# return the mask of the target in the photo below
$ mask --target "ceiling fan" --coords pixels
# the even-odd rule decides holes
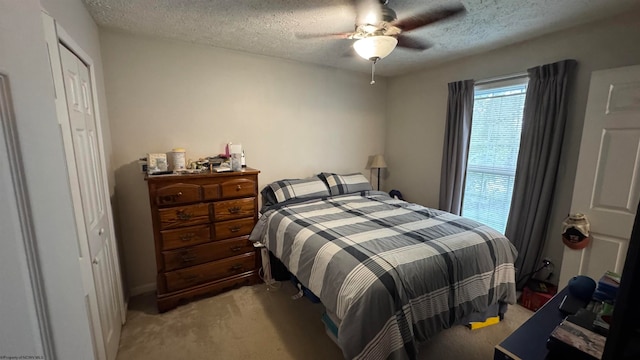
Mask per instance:
[[[403,19],[398,19],[395,11],[388,6],[388,0],[353,0],[356,8],[356,15],[355,30],[351,32],[316,34],[307,34],[297,33],[296,37],[301,39],[322,38],[347,39],[356,40],[353,44],[353,48],[359,56],[372,62],[372,77],[371,84],[374,84],[375,65],[377,61],[389,55],[397,47],[420,51],[428,49],[431,45],[418,39],[407,36],[405,33],[445,19],[451,18],[457,15],[463,14],[466,10],[462,4],[455,4],[436,8],[421,12]]]

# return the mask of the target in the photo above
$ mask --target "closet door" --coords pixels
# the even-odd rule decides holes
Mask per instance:
[[[119,281],[116,268],[118,266],[117,251],[110,224],[104,181],[105,172],[101,160],[94,111],[92,90],[88,68],[77,56],[64,46],[59,45],[60,54],[73,151],[85,229],[97,303],[101,333],[108,360],[115,359],[119,342],[121,327],[119,303]]]

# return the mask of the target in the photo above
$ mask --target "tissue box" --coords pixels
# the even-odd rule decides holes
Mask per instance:
[[[160,172],[164,172],[168,170],[167,157],[166,153],[149,153],[147,156],[147,170],[148,174],[152,174]]]

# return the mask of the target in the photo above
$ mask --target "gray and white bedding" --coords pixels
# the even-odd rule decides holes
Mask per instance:
[[[251,240],[263,242],[270,251],[283,262],[299,281],[321,299],[324,306],[339,318],[338,343],[347,359],[416,359],[417,343],[428,339],[443,329],[451,327],[469,314],[484,311],[491,305],[500,302],[512,304],[516,301],[514,263],[517,254],[515,248],[503,235],[487,226],[452,214],[391,198],[383,192],[365,191],[360,193],[326,197],[288,204],[278,204],[265,212],[251,235]]]

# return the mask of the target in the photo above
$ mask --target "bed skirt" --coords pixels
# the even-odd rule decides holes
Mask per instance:
[[[473,313],[465,317],[454,325],[467,325],[472,322],[483,322],[490,318],[498,316],[502,321],[508,308],[508,304],[505,302],[498,302],[498,303],[491,305],[486,311]],[[329,310],[325,310],[321,319],[325,326],[325,331],[329,337],[339,346],[338,341],[338,329],[341,321]]]

